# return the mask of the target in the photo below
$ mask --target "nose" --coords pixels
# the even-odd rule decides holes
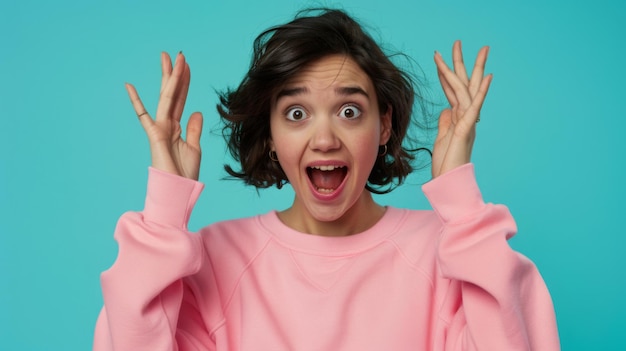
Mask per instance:
[[[325,116],[322,118],[316,118],[314,123],[312,125],[312,132],[309,144],[310,148],[315,151],[328,152],[340,148],[341,142],[336,130],[336,126],[334,125],[332,116]]]

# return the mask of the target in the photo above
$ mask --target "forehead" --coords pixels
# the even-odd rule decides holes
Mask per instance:
[[[285,85],[286,88],[297,86],[304,85],[311,89],[326,89],[331,87],[344,86],[356,86],[360,87],[368,93],[373,92],[373,85],[369,77],[354,60],[347,56],[341,55],[333,55],[324,57],[302,68],[300,72],[287,81]]]

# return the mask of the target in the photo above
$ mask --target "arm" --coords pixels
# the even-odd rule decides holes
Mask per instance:
[[[529,260],[512,250],[506,240],[515,234],[516,226],[509,212],[505,207],[484,203],[474,177],[473,166],[469,165],[476,129],[476,124],[480,119],[480,111],[492,79],[492,75],[483,76],[489,48],[484,46],[479,52],[470,78],[467,74],[461,50],[461,43],[457,41],[453,47],[453,71],[448,67],[439,53],[435,53],[435,59],[441,84],[450,106],[440,114],[438,134],[434,144],[432,171],[434,180],[424,186],[424,191],[442,222],[443,228],[437,250],[438,259],[441,275],[449,284],[440,312],[440,318],[445,323],[435,349],[440,350],[559,350],[559,344],[552,302],[546,287],[535,266]]]
[[[468,164],[451,171],[445,176],[426,184],[423,189],[443,225],[437,252],[438,263],[442,277],[450,282],[438,316],[444,322],[440,327],[440,336],[436,350],[559,350],[559,339],[552,302],[547,288],[535,266],[531,261],[511,249],[506,241],[516,233],[516,225],[507,208],[501,205],[485,204],[475,181],[473,166]]]
[[[208,350],[210,339],[197,309],[193,294],[183,279],[197,272],[203,263],[203,248],[200,236],[187,232],[187,222],[192,208],[203,187],[200,183],[151,168],[149,177],[147,197],[144,211],[138,213],[128,212],[120,218],[115,233],[115,238],[119,245],[119,255],[113,266],[102,274],[101,281],[104,300],[104,307],[97,323],[93,350]],[[199,348],[202,343],[205,348]]]
[[[210,344],[191,291],[182,279],[197,272],[202,262],[202,251],[201,237],[188,233],[187,224],[191,211],[203,186],[197,182],[201,155],[199,142],[202,128],[202,115],[196,112],[191,115],[187,127],[187,141],[182,139],[180,122],[190,82],[190,71],[182,52],[178,54],[173,68],[169,55],[163,53],[161,57],[162,79],[159,101],[155,121],[150,117],[134,87],[126,83],[127,91],[140,122],[148,137],[152,158],[145,209],[140,213],[127,213],[119,220],[115,233],[119,246],[119,254],[115,263],[101,278],[105,306],[98,320],[94,341],[94,350],[203,350],[201,346]]]

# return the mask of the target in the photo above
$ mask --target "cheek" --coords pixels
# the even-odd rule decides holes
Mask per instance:
[[[356,160],[362,165],[369,168],[373,166],[378,156],[379,143],[380,137],[380,131],[376,128],[372,128],[369,132],[361,134],[355,139],[353,143],[354,147],[353,150],[353,154]]]
[[[365,147],[360,148],[360,152],[358,156],[360,162],[368,167],[368,172],[371,171],[378,156],[378,145],[370,141]]]
[[[281,164],[294,164],[296,156],[294,151],[296,147],[290,146],[284,139],[279,142],[275,143],[275,149]]]
[[[274,134],[273,143],[275,152],[276,152],[279,162],[283,170],[289,176],[293,173],[295,169],[299,168],[299,162],[301,154],[302,145],[288,133],[284,133],[282,134]]]

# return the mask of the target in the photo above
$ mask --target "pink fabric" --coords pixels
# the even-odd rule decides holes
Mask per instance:
[[[541,277],[532,262],[510,249],[507,240],[517,229],[507,207],[484,203],[475,181],[473,166],[468,163],[426,184],[423,188],[435,211],[415,211],[388,207],[384,217],[368,231],[348,237],[323,237],[299,233],[281,223],[275,212],[255,217],[217,223],[202,229],[199,234],[188,233],[186,226],[192,208],[203,187],[200,183],[151,169],[145,210],[140,213],[125,213],[119,221],[115,235],[119,245],[119,255],[114,265],[101,276],[105,305],[98,320],[95,333],[94,350],[472,350],[560,350],[559,341],[551,298]]]

